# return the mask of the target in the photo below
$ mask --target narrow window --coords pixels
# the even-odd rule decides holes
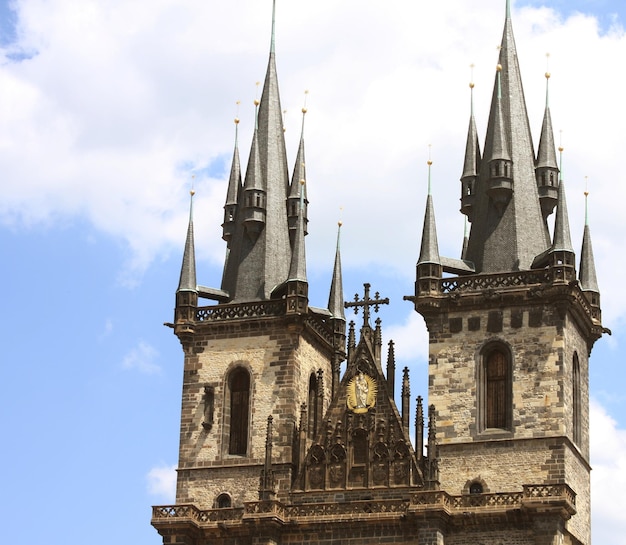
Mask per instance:
[[[230,425],[229,448],[229,454],[240,455],[246,455],[248,444],[249,410],[250,390],[250,377],[247,371],[242,368],[236,368],[230,376]]]
[[[578,356],[575,352],[573,359],[573,372],[572,376],[573,384],[573,439],[576,444],[580,446],[581,442],[581,414],[580,416],[581,408],[581,395],[580,372],[580,368]]]
[[[482,494],[483,492],[483,487],[481,483],[476,481],[475,481],[470,484],[469,491],[469,493],[473,495],[478,494]]]
[[[482,406],[484,429],[508,429],[510,425],[511,405],[511,367],[509,359],[503,350],[496,348],[486,353],[483,365],[483,401]]]

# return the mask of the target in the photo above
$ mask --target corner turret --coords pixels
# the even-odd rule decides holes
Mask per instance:
[[[193,202],[194,190],[190,191],[190,202],[189,219],[178,288],[176,292],[176,302],[174,332],[178,337],[182,344],[186,347],[188,341],[193,334],[196,310],[198,306],[198,292],[196,276],[195,251],[193,223]]]
[[[461,211],[471,223],[473,219],[473,213],[476,196],[477,182],[480,169],[481,155],[474,113],[474,103],[473,98],[474,82],[470,82],[471,96],[471,112],[467,138],[464,164],[463,173],[461,179],[462,188],[461,203]]]
[[[582,291],[592,308],[593,319],[599,323],[601,322],[600,292],[598,285],[590,232],[588,212],[588,198],[589,192],[585,190],[585,222],[581,252],[579,275],[579,279]]]
[[[223,232],[222,237],[227,243],[229,247],[236,226],[239,198],[242,186],[241,173],[238,145],[238,131],[239,119],[237,116],[234,121],[235,123],[235,143],[226,199],[224,207],[224,221],[222,225]]]
[[[550,73],[546,71],[546,104],[542,126],[540,140],[537,155],[535,172],[542,214],[544,221],[553,212],[558,200],[558,180],[559,170],[556,159],[554,137],[549,105],[549,85]]]
[[[439,254],[434,209],[431,188],[431,172],[432,162],[429,158],[428,165],[428,193],[425,211],[424,222],[420,253],[417,264],[416,296],[432,293],[437,293],[439,289],[439,281],[442,277],[443,270]]]

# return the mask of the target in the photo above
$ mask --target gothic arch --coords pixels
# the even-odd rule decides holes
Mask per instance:
[[[223,410],[223,451],[224,455],[248,456],[250,430],[252,391],[252,374],[247,366],[242,362],[238,362],[229,369],[225,377],[224,399]]]
[[[479,432],[490,430],[512,431],[513,395],[512,389],[513,365],[512,350],[508,344],[499,340],[495,340],[486,343],[479,352],[477,366],[477,404],[478,428]]]
[[[581,387],[580,364],[577,352],[575,352],[572,359],[572,411],[573,433],[573,440],[576,445],[581,446],[582,433],[581,412],[581,406],[582,402],[581,397]]]

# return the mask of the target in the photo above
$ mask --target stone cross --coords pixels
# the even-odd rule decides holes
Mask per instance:
[[[370,298],[370,283],[364,283],[364,296],[362,300],[359,299],[359,295],[355,293],[354,302],[344,302],[344,308],[354,308],[354,313],[358,315],[359,307],[363,307],[364,326],[369,326],[370,307],[373,307],[374,311],[378,312],[380,304],[389,304],[389,299],[387,298],[381,299],[379,292],[376,292],[374,298]]]

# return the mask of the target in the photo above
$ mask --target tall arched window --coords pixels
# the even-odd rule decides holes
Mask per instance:
[[[483,352],[481,370],[479,379],[480,385],[479,399],[480,409],[480,426],[481,430],[490,429],[496,429],[511,430],[512,420],[512,386],[511,355],[505,347],[497,345],[489,347]]]
[[[579,359],[577,353],[574,353],[573,360],[572,386],[573,398],[573,441],[580,446],[581,442],[581,434],[582,430],[581,423],[581,392]]]
[[[244,368],[238,367],[231,374],[229,378],[230,402],[229,454],[240,455],[246,455],[248,446],[249,409],[250,399],[250,375]]]

